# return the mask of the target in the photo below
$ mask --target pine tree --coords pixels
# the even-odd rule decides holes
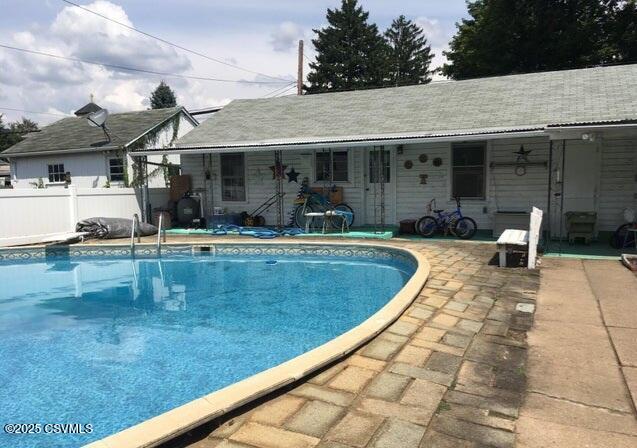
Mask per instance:
[[[384,33],[390,48],[388,54],[389,83],[395,86],[427,83],[431,81],[431,73],[429,69],[433,55],[422,30],[419,26],[401,15],[393,21],[392,26]]]
[[[513,2],[509,0],[475,0],[468,3],[468,11],[471,17],[458,24],[458,29],[450,44],[450,52],[444,52],[450,62],[443,67],[443,74],[455,79],[584,67],[610,61],[607,35],[605,27],[608,20],[609,4],[617,0],[519,0]]]
[[[317,52],[316,61],[309,64],[311,71],[308,75],[309,87],[305,90],[309,93],[315,93],[332,90],[348,90],[369,87],[375,87],[385,84],[387,80],[387,68],[386,64],[388,47],[375,24],[368,24],[369,13],[357,4],[357,0],[342,0],[341,9],[327,9],[327,20],[329,24],[326,28],[315,30],[317,37],[312,41]]]
[[[637,62],[637,3],[635,0],[625,1],[616,1],[612,8],[611,19],[607,21],[607,27],[609,35],[609,46],[612,50],[612,55],[614,60],[622,62]]]
[[[158,109],[174,107],[177,105],[176,98],[174,91],[162,80],[155,90],[151,94],[150,99],[151,109]]]

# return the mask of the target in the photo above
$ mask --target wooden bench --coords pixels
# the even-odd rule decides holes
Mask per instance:
[[[529,230],[506,229],[497,240],[497,244],[499,253],[499,263],[500,267],[506,267],[507,263],[507,253],[517,251],[528,252],[527,259],[527,268],[534,269],[536,265],[537,253],[537,248],[542,220],[543,213],[540,209],[533,207],[530,217],[530,221]]]

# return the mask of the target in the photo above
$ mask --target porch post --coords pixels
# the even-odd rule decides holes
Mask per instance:
[[[275,192],[277,197],[276,201],[277,223],[277,229],[283,229],[283,181],[282,177],[283,173],[278,171],[280,169],[282,170],[282,150],[275,150],[274,159],[275,157],[274,163],[275,167],[274,171],[275,177]]]
[[[547,211],[546,215],[548,219],[547,218],[547,223],[545,235],[545,253],[549,253],[551,234],[551,203],[552,181],[552,171],[553,149],[553,141],[549,136],[550,140],[549,151],[548,174],[547,202]]]
[[[562,173],[561,180],[560,208],[559,233],[560,231],[559,244],[559,249],[558,251],[561,255],[562,251],[563,227],[563,219],[564,211],[563,213],[564,203],[565,177],[565,170],[566,148],[566,139],[563,139],[562,144],[562,165],[561,169]]]

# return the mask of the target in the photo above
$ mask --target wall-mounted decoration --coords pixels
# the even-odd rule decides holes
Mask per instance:
[[[422,163],[426,163],[428,161],[428,157],[427,154],[423,154],[419,155],[419,161]]]
[[[427,184],[428,176],[427,174],[422,174],[418,177],[420,177],[420,184],[422,185]]]
[[[433,166],[438,167],[440,167],[442,164],[443,163],[441,158],[439,157],[433,159]]]
[[[529,155],[533,150],[525,150],[523,145],[521,145],[518,151],[512,152],[517,156],[515,162],[490,162],[490,168],[503,167],[514,167],[514,173],[518,176],[524,176],[527,172],[527,167],[532,166],[543,166],[547,168],[549,164],[545,161],[534,162],[536,161],[529,161]]]
[[[300,173],[296,172],[293,166],[286,174],[286,175],[288,178],[288,183],[294,182],[298,183],[298,175],[299,177]]]
[[[409,170],[410,169],[413,167],[413,162],[410,160],[406,160],[404,164],[404,168]]]
[[[531,150],[525,150],[523,145],[521,145],[519,150],[513,153],[517,155],[516,163],[517,162],[529,162],[528,157],[528,155],[533,151]]]
[[[277,165],[273,165],[269,167],[272,172],[272,179],[274,180],[279,179],[283,179],[285,176],[285,171],[287,167],[287,165],[283,165],[279,163]]]

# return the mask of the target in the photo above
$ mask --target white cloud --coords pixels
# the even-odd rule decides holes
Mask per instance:
[[[435,55],[432,61],[432,68],[438,68],[448,61],[442,52],[449,50],[449,42],[453,35],[453,29],[444,26],[436,19],[432,19],[425,17],[419,17],[415,19],[415,23],[423,29],[424,34],[432,48]]]
[[[302,39],[305,33],[302,27],[292,22],[287,21],[280,24],[271,34],[271,38],[270,42],[274,50],[278,52],[287,52],[296,48],[298,40]]]

